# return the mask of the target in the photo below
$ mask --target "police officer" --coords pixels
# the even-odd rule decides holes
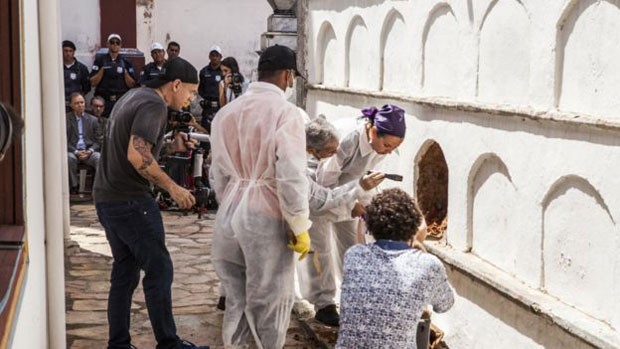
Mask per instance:
[[[140,74],[140,85],[145,85],[146,82],[155,78],[162,73],[163,64],[165,63],[165,53],[163,45],[157,42],[156,42],[151,45],[150,51],[153,62],[152,62],[144,66]]]
[[[136,86],[136,80],[133,67],[131,63],[120,55],[121,43],[121,39],[120,35],[114,33],[109,35],[107,42],[108,54],[96,58],[90,76],[91,84],[96,87],[95,94],[102,97],[106,102],[105,108],[103,116],[108,117],[114,105],[119,98],[132,87]]]
[[[64,85],[65,93],[65,98],[66,112],[71,112],[70,101],[70,97],[74,92],[78,92],[85,96],[91,89],[91,83],[89,79],[89,71],[85,65],[75,59],[76,46],[72,41],[66,40],[62,42],[63,58]]]
[[[213,46],[210,50],[209,57],[210,63],[206,66],[202,68],[199,74],[200,81],[198,89],[198,93],[203,99],[201,105],[203,109],[201,123],[203,127],[210,131],[210,125],[213,118],[219,109],[219,84],[222,79],[221,61],[222,57],[222,52],[220,46]]]

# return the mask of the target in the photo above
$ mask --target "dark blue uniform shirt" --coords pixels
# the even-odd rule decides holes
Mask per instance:
[[[200,74],[199,72],[200,81],[198,89],[198,92],[201,97],[206,100],[219,100],[219,83],[222,79],[222,72],[220,67],[213,69],[209,63],[208,65],[201,69]]]
[[[91,77],[98,73],[102,69],[104,70],[104,74],[100,82],[96,88],[95,95],[99,95],[105,98],[114,95],[117,99],[130,89],[125,83],[124,74],[126,70],[135,81],[134,69],[131,63],[120,55],[118,55],[116,60],[112,60],[109,54],[107,54],[97,58],[94,63],[91,73]]]
[[[162,73],[161,69],[154,63],[156,62],[151,62],[143,67],[143,69],[140,74],[140,78],[139,83],[142,85],[148,81],[152,80],[158,76]]]
[[[71,94],[75,92],[79,92],[85,95],[91,90],[91,85],[89,77],[89,73],[87,67],[83,64],[76,60],[75,60],[73,65],[69,67],[63,64],[64,79],[65,99],[68,103]]]

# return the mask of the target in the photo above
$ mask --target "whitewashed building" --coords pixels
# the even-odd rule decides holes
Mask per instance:
[[[444,260],[459,298],[450,313],[433,318],[447,334],[446,340],[451,348],[559,348],[620,347],[620,232],[620,179],[615,175],[616,159],[620,158],[620,68],[620,1],[612,0],[446,0],[373,0],[353,1],[307,0],[305,14],[307,45],[305,54],[309,80],[306,104],[310,115],[323,114],[339,125],[350,128],[361,107],[394,103],[407,109],[408,133],[398,155],[390,155],[383,169],[405,175],[402,187],[415,195],[430,221],[448,221],[446,242],[432,245],[432,251]]]
[[[434,316],[451,348],[620,348],[620,245],[620,178],[615,175],[616,159],[620,157],[620,69],[620,0],[300,0],[300,52],[310,79],[303,100],[311,117],[322,113],[346,130],[363,107],[391,102],[407,109],[408,135],[398,154],[388,157],[383,169],[405,175],[402,187],[417,197],[431,221],[448,221],[445,243],[432,244],[432,251],[444,260],[459,298],[449,313]],[[77,42],[79,58],[89,65],[102,42],[101,3],[97,0],[0,0],[0,100],[16,105],[26,120],[25,138],[0,165],[0,233],[6,225],[26,231],[25,260],[11,285],[17,293],[0,307],[0,348],[65,348],[63,237],[69,229],[60,43],[64,38]],[[137,0],[132,12],[118,12],[120,22],[135,21],[134,47],[145,53],[151,41],[180,41],[183,55],[199,67],[206,63],[206,49],[220,42],[225,52],[238,58],[246,76],[250,74],[270,7],[264,0],[206,1]],[[230,40],[240,44],[228,47]]]

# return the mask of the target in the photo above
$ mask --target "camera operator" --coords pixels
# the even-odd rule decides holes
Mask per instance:
[[[243,76],[239,71],[238,63],[234,57],[227,57],[221,61],[221,67],[223,78],[219,85],[219,106],[222,107],[238,97],[245,91],[245,80]]]
[[[220,107],[219,102],[219,84],[222,79],[221,61],[222,57],[221,48],[218,46],[213,46],[209,52],[209,57],[210,63],[201,69],[199,74],[200,82],[198,89],[198,93],[203,99],[201,105],[203,109],[201,123],[204,128],[210,131],[210,124]]]
[[[196,348],[196,346],[178,337],[172,311],[171,287],[173,280],[173,264],[165,244],[165,234],[161,214],[157,203],[151,195],[150,182],[166,190],[180,207],[185,209],[193,206],[196,200],[188,190],[176,184],[159,166],[155,158],[162,146],[167,119],[167,108],[179,109],[188,105],[196,92],[198,82],[196,69],[181,57],[165,62],[163,74],[146,83],[147,87],[130,90],[119,99],[111,115],[106,138],[106,146],[103,150],[94,185],[94,199],[99,219],[105,230],[114,260],[108,300],[109,348],[131,348],[129,326],[130,313],[133,293],[140,280],[140,270],[145,272],[143,281],[145,300],[158,348]],[[178,133],[172,142],[165,145],[169,153],[186,151],[193,146],[193,142],[186,142],[184,133]]]

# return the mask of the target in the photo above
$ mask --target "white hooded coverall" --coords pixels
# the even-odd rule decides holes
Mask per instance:
[[[223,323],[223,340],[226,347],[243,345],[251,332],[259,348],[274,349],[283,347],[294,300],[294,252],[287,247],[288,239],[285,231],[290,228],[296,235],[310,228],[308,201],[308,183],[306,175],[306,147],[304,122],[296,106],[286,101],[282,90],[275,85],[263,82],[251,83],[247,92],[220,110],[212,123],[211,142],[213,160],[210,174],[219,204],[215,222],[212,252],[215,269],[226,291],[226,307]]]
[[[348,216],[343,215],[342,208],[317,215],[313,212],[311,218],[314,224],[310,230],[313,249],[318,256],[320,271],[311,263],[305,263],[310,280],[302,280],[300,287],[303,295],[318,310],[335,302],[336,289],[335,280],[336,276],[340,277],[342,273],[342,263],[344,255],[347,249],[356,243],[357,220],[350,217],[352,205],[345,208],[348,209]],[[359,180],[368,170],[372,170],[385,156],[377,153],[371,147],[366,131],[365,123],[350,133],[341,140],[336,155],[327,160],[319,166],[316,176],[318,184],[329,188],[333,188],[344,185],[354,180]],[[337,265],[334,265],[332,257],[332,232],[336,242],[337,254]],[[364,192],[356,198],[362,201],[375,192]]]
[[[334,188],[329,188],[319,185],[316,181],[317,160],[312,157],[308,161],[308,174],[310,193],[309,201],[311,218],[314,224],[310,230],[314,255],[300,262],[297,269],[298,273],[300,290],[303,297],[315,306],[316,311],[328,305],[333,304],[337,289],[335,280],[331,240],[324,237],[330,228],[329,223],[351,219],[351,212],[355,203],[365,192],[359,182],[359,178]],[[318,226],[320,230],[315,230],[315,220],[323,224]]]

